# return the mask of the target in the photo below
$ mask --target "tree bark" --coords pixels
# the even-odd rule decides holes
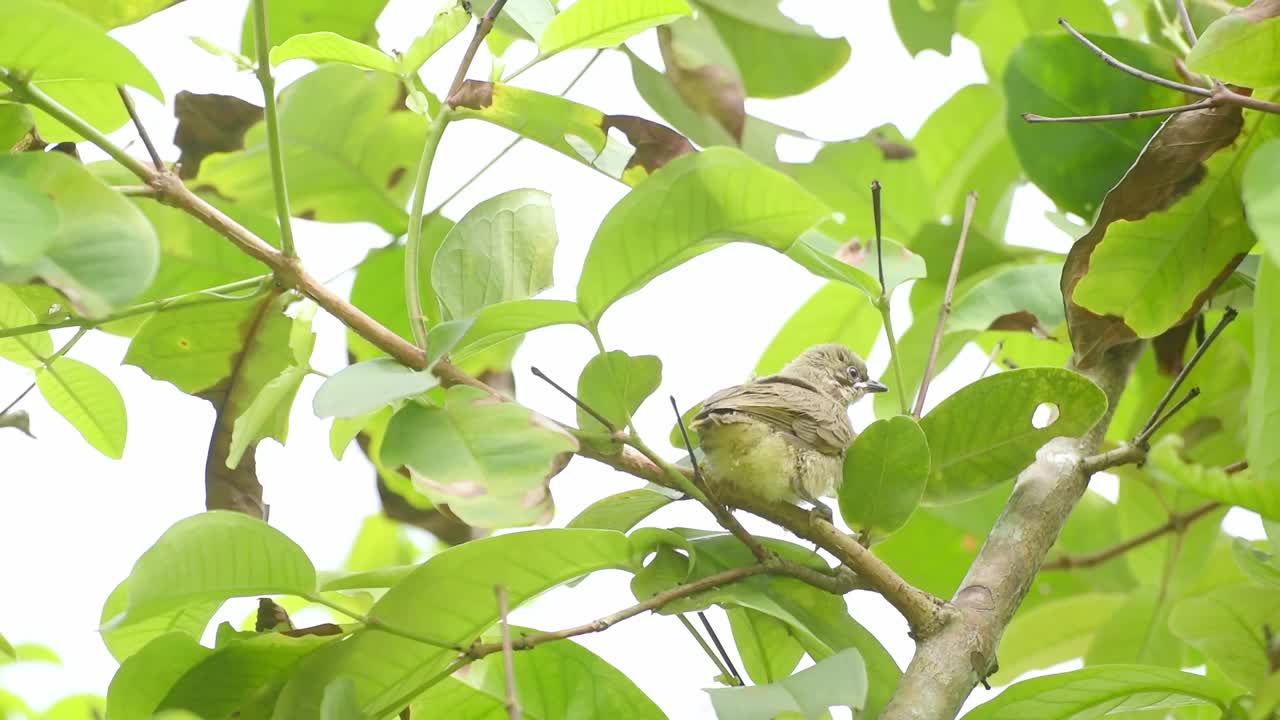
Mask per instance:
[[[1017,610],[1075,504],[1087,489],[1089,477],[1081,461],[1097,452],[1107,431],[1114,409],[1145,343],[1132,343],[1112,348],[1094,367],[1082,372],[1104,390],[1110,404],[1107,413],[1087,434],[1079,438],[1056,438],[1041,448],[1034,463],[1019,475],[1008,503],[976,557],[952,601],[960,615],[939,632],[922,639],[892,699],[881,716],[883,720],[932,720],[955,717],[975,686],[996,670],[996,649],[1003,632]]]

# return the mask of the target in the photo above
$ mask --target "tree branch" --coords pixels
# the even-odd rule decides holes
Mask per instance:
[[[1218,104],[1211,98],[1193,103],[1169,107],[1146,110],[1096,115],[1056,117],[1043,116],[1033,113],[1023,113],[1022,117],[1028,123],[1065,123],[1119,121],[1167,115],[1213,107]]]
[[[1198,39],[1191,20],[1185,0],[1176,0],[1176,5],[1183,28],[1190,46],[1194,47]]]
[[[1096,366],[1083,372],[1104,389],[1109,402],[1107,414],[1082,438],[1057,438],[1040,449],[1036,461],[1019,475],[1006,508],[988,536],[951,602],[959,617],[933,635],[922,639],[891,701],[881,716],[882,720],[935,720],[954,717],[976,684],[990,675],[994,668],[996,648],[1004,630],[1018,608],[1072,509],[1087,487],[1089,478],[1082,460],[1097,449],[1103,439],[1116,404],[1144,343],[1132,343],[1110,349]]]
[[[917,419],[921,417],[927,393],[934,370],[947,319],[950,313],[955,286],[962,261],[967,238],[976,205],[977,195],[976,191],[970,191],[967,195],[961,231],[953,257],[936,326],[913,413]]]
[[[466,75],[480,45],[489,33],[495,20],[508,0],[495,0],[489,9],[477,24],[474,35],[465,52],[446,96],[446,101],[452,106],[452,98],[460,89],[465,81]]]
[[[278,114],[269,54],[270,50],[267,20],[267,0],[251,0],[254,15],[253,30],[257,67],[255,72],[264,96],[264,109],[269,160],[278,223],[281,235],[281,248],[288,258],[296,255],[282,152]]]
[[[498,609],[503,659],[504,676],[506,688],[506,707],[508,712],[509,720],[521,720],[523,712],[518,699],[511,631],[508,621],[508,601],[505,586],[497,585],[495,591]]]
[[[1080,555],[1063,555],[1044,564],[1040,570],[1044,571],[1067,570],[1092,567],[1101,564],[1154,540],[1168,533],[1175,532],[1181,533],[1192,523],[1222,506],[1218,501],[1206,503],[1187,512],[1171,515],[1164,524],[1113,546],[1096,552]]]
[[[123,104],[136,130],[156,169],[163,169],[165,165],[144,127],[134,105],[133,101],[126,88],[122,86],[117,86],[117,90]]]

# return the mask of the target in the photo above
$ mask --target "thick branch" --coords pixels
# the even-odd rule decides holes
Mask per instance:
[[[960,617],[918,643],[916,652],[891,701],[881,716],[883,720],[935,720],[954,717],[976,684],[992,673],[998,644],[1004,630],[1018,608],[1072,509],[1087,487],[1088,477],[1082,461],[1098,449],[1111,419],[1111,410],[1083,438],[1056,438],[1039,451],[1036,462],[1020,474],[1005,510],[994,526],[952,601]],[[1084,373],[1103,388],[1113,410],[1144,344],[1132,343],[1111,349],[1097,365]]]

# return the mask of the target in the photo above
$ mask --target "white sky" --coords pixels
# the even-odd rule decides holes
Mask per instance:
[[[74,689],[103,693],[116,665],[95,633],[102,602],[143,551],[174,521],[203,510],[203,469],[212,413],[210,405],[121,363],[127,340],[92,332],[70,353],[107,373],[125,396],[130,429],[123,461],[101,457],[34,393],[19,406],[30,413],[36,442],[12,432],[0,433],[0,518],[4,592],[0,592],[0,630],[13,642],[46,643],[62,656],[66,667],[0,667],[0,686],[16,691],[38,706]],[[687,407],[717,388],[744,379],[776,329],[822,283],[771,250],[735,244],[696,258],[618,303],[601,327],[608,348],[662,357],[663,385],[637,415],[638,429],[660,448],[672,421],[665,397],[672,393]],[[824,3],[819,0],[783,0],[784,9],[826,35],[849,38],[853,57],[834,79],[802,97],[747,103],[750,112],[825,140],[849,139],[891,121],[910,137],[933,109],[963,85],[986,80],[974,46],[957,36],[950,59],[929,51],[912,60],[899,43],[884,3]],[[264,440],[256,456],[273,524],[302,545],[319,569],[340,567],[363,517],[379,509],[370,466],[354,448],[340,463],[327,450],[328,422],[313,418],[310,401],[320,379],[310,377],[294,404],[288,448]],[[585,166],[532,143],[523,143],[445,209],[455,219],[479,201],[510,188],[537,187],[552,193],[560,239],[552,297],[571,298],[582,259],[598,223],[626,189]],[[261,103],[256,80],[193,46],[186,36],[197,35],[236,49],[246,1],[189,0],[141,23],[113,32],[155,73],[170,101],[179,90],[230,93]],[[644,616],[580,641],[626,673],[673,718],[713,718],[705,693],[716,671],[673,617]],[[527,373],[533,363],[570,387],[595,348],[579,328],[561,327],[535,332],[526,340],[514,363],[522,402],[559,419],[573,420],[572,405]],[[514,622],[547,629],[576,624],[634,603],[624,573],[610,571],[571,590],[556,590],[515,614]],[[433,170],[426,206],[442,200],[507,142],[506,131],[470,121],[450,126]],[[301,256],[314,277],[329,278],[387,239],[371,225],[331,225],[294,221]],[[621,54],[607,51],[569,96],[608,112],[655,117],[632,88],[628,63]],[[637,481],[579,457],[553,481],[559,526],[599,497],[637,486]],[[879,598],[857,592],[850,600],[856,618],[873,630],[904,667],[912,650],[904,622]],[[1042,218],[1050,203],[1032,189],[1018,194],[1009,238],[1065,251],[1066,238]],[[437,2],[392,0],[378,25],[384,49],[402,49],[425,28]],[[589,50],[560,55],[522,76],[523,85],[556,93],[590,56]],[[314,366],[329,373],[345,364],[343,335],[337,322],[320,312]],[[174,158],[172,113],[152,98],[134,93],[144,121],[163,156]],[[427,64],[427,85],[440,91],[455,70],[470,29]],[[934,386],[933,403],[977,374],[986,360],[973,350]],[[690,507],[656,514],[655,524],[714,527],[710,517]],[[17,395],[31,381],[23,370],[7,364],[0,368],[0,405]],[[651,31],[630,44],[653,65],[661,67]],[[254,602],[234,601],[217,619],[239,622]],[[279,88],[308,68],[296,60],[281,67]],[[873,372],[883,371],[887,355],[882,346],[870,356]],[[727,644],[731,637],[722,613],[711,614]],[[871,420],[870,406],[854,409],[859,428]],[[471,71],[474,78],[488,74],[483,52]],[[768,532],[771,526],[746,517],[748,529]],[[134,141],[129,127],[112,136],[119,143]],[[332,284],[343,293],[350,288],[350,273]]]

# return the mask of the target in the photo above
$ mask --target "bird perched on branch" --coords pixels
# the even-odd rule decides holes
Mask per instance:
[[[702,468],[713,493],[717,487],[731,488],[768,501],[806,501],[826,511],[817,498],[832,494],[841,482],[845,455],[855,435],[846,410],[867,393],[884,392],[888,387],[870,378],[864,360],[843,345],[831,343],[811,346],[777,373],[724,389],[708,397],[691,423],[704,454]]]

